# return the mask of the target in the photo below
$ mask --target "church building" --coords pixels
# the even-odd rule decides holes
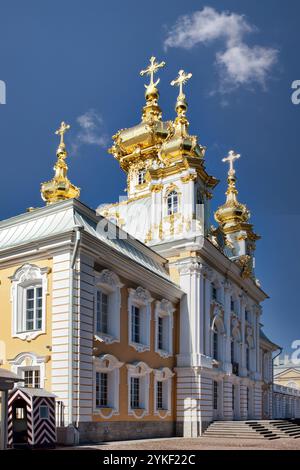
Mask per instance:
[[[218,180],[206,170],[205,148],[194,135],[189,135],[188,108],[184,87],[192,75],[181,70],[171,85],[178,88],[174,120],[164,122],[159,104],[158,80],[154,81],[154,74],[165,65],[152,57],[149,66],[140,74],[149,76],[140,123],[115,133],[110,152],[127,176],[127,196],[114,204],[102,206],[96,211],[79,200],[80,190],[68,180],[64,134],[71,127],[63,122],[57,132],[60,139],[54,177],[41,185],[41,195],[45,205],[0,222],[0,359],[2,367],[22,376],[26,387],[43,388],[56,396],[57,434],[62,443],[71,435],[80,442],[173,436],[198,437],[213,420],[242,420],[272,418],[272,355],[278,348],[261,332],[262,302],[268,297],[255,277],[254,266],[255,244],[260,237],[254,232],[247,207],[239,202],[235,166],[240,155],[231,150],[223,160],[228,166],[226,199],[214,214],[217,226],[211,227],[210,201]]]

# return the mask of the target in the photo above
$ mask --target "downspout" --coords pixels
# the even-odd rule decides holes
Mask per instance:
[[[71,257],[70,269],[69,278],[69,337],[68,345],[69,355],[69,363],[68,380],[69,384],[68,391],[68,425],[73,424],[73,314],[74,316],[73,307],[73,300],[74,278],[74,268],[81,237],[81,230],[84,228],[81,226],[74,226],[75,238],[75,242],[73,251]]]
[[[282,353],[283,349],[282,347],[279,347],[279,352],[273,357],[272,358],[272,382],[271,386],[272,400],[272,419],[274,419],[273,415],[274,413],[274,406],[273,402],[274,394],[274,360]]]

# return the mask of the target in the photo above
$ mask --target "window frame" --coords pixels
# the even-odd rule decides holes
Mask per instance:
[[[142,352],[150,350],[151,318],[151,312],[152,308],[151,305],[153,300],[150,294],[147,290],[140,286],[135,289],[129,288],[128,291],[128,344],[134,348],[137,352]],[[133,309],[134,307],[138,308],[140,313],[140,342],[134,341],[133,334]]]
[[[110,354],[104,354],[94,358],[93,369],[93,415],[100,415],[103,419],[108,419],[115,415],[119,415],[119,409],[120,405],[119,400],[120,376],[120,368],[125,364],[119,361],[116,357]],[[107,404],[102,406],[97,406],[97,373],[103,373],[107,375]]]
[[[12,337],[21,339],[22,340],[30,341],[42,334],[46,334],[46,314],[47,306],[48,284],[48,275],[50,272],[50,268],[46,267],[41,267],[32,264],[26,263],[16,270],[13,276],[10,277],[11,283],[12,323]],[[37,329],[34,319],[36,316],[35,306],[34,308],[33,317],[33,329],[27,330],[26,320],[27,312],[27,299],[26,294],[29,289],[34,289],[35,291],[39,288],[42,288],[41,305],[41,327]]]
[[[176,189],[172,189],[167,193],[166,198],[166,204],[167,216],[171,216],[179,213],[179,194],[177,190]]]
[[[161,357],[165,358],[169,357],[173,355],[173,341],[174,313],[176,309],[171,302],[165,299],[155,302],[155,350]],[[162,319],[162,326],[163,330],[162,333],[163,347],[161,348],[159,344],[159,319]]]
[[[132,364],[127,364],[128,376],[127,375],[128,393],[128,415],[133,416],[138,419],[140,419],[149,414],[149,398],[150,378],[150,374],[153,370],[144,362],[140,361]],[[131,389],[132,383],[131,378],[139,378],[139,408],[132,408],[131,404],[131,398],[132,394]]]
[[[105,268],[100,272],[96,271],[95,274],[94,307],[94,338],[102,343],[109,344],[120,341],[120,322],[121,300],[121,289],[123,285],[120,281],[119,277],[113,272]],[[107,316],[107,332],[98,331],[98,294],[100,293],[107,296],[108,305]]]
[[[153,371],[154,375],[154,415],[158,416],[163,419],[171,415],[172,409],[172,389],[174,373],[167,367],[165,367],[160,369],[156,369]],[[158,392],[157,385],[160,381],[162,384],[162,402],[163,408],[158,408]]]

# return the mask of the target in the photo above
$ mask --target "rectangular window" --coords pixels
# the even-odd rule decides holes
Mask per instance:
[[[218,408],[218,383],[219,382],[215,381],[213,383],[213,406],[214,410],[217,410]]]
[[[232,385],[232,410],[234,410],[235,406],[235,387],[236,386]]]
[[[249,389],[247,386],[247,410],[249,410]]]
[[[48,419],[49,417],[49,407],[45,405],[41,405],[39,408],[39,415],[40,419]]]
[[[108,406],[108,377],[107,373],[97,372],[96,373],[96,406],[97,408],[106,407]]]
[[[25,331],[40,330],[42,327],[42,287],[35,286],[37,287],[31,287],[26,289],[26,294],[25,327]]]
[[[157,381],[156,400],[157,398],[157,409],[163,409],[163,382],[161,381]]]
[[[97,291],[96,304],[96,322],[97,332],[106,333],[108,333],[108,295],[99,290]]]
[[[212,298],[213,300],[217,300],[217,289],[213,284],[212,286]]]
[[[235,303],[233,299],[231,297],[231,311],[234,312],[235,310]]]
[[[245,314],[245,319],[248,323],[249,321],[249,313],[246,309]]]
[[[137,377],[131,377],[131,381],[130,398],[130,405],[132,409],[135,409],[140,408],[140,379]]]
[[[215,332],[213,334],[213,358],[216,360],[218,360],[218,334],[219,333]]]
[[[246,349],[246,366],[247,370],[250,370],[250,352],[248,346]]]
[[[146,174],[146,170],[140,170],[138,173],[138,185],[144,184],[146,182],[145,177]]]
[[[234,349],[235,348],[234,341],[231,341],[231,363],[233,364],[235,362],[235,358]]]
[[[24,387],[29,388],[40,388],[40,372],[41,371],[32,369],[30,370],[24,370]]]
[[[141,341],[140,328],[141,330],[140,317],[140,309],[137,307],[133,305],[132,307],[131,324],[131,331],[132,341],[136,343],[140,343]]]
[[[158,317],[158,349],[162,350],[164,349],[163,346],[163,319],[162,317]]]

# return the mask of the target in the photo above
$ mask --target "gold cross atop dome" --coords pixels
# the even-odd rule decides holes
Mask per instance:
[[[70,125],[65,123],[66,122],[62,121],[59,130],[58,128],[55,132],[56,135],[60,135],[60,145],[64,145],[64,136],[65,132],[66,132],[70,129]]]
[[[150,87],[155,87],[160,81],[160,77],[154,84],[154,74],[161,68],[165,66],[165,62],[164,61],[160,62],[161,63],[156,62],[156,57],[152,56],[150,59],[150,65],[145,69],[139,72],[141,76],[148,75],[150,75],[150,82],[147,86],[147,84],[143,85],[147,88]]]
[[[227,157],[223,158],[222,161],[223,162],[228,162],[229,164],[229,168],[228,175],[235,175],[234,162],[241,157],[241,155],[232,150],[230,150]]]
[[[179,96],[180,96],[184,95],[183,90],[183,85],[192,77],[192,73],[185,73],[184,70],[179,70],[178,76],[175,80],[171,81],[171,86],[179,86]]]

